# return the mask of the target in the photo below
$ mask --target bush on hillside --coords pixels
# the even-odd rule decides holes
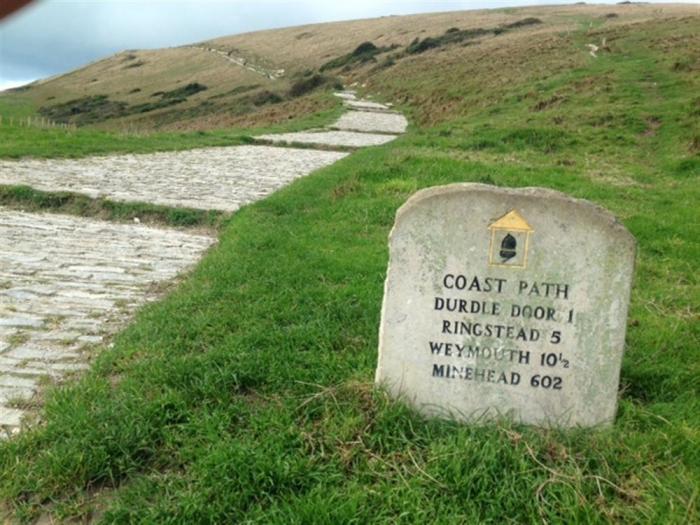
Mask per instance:
[[[350,53],[341,56],[329,61],[321,66],[320,70],[325,71],[331,69],[337,69],[343,67],[349,67],[354,64],[357,65],[372,61],[375,61],[375,57],[380,54],[395,49],[400,46],[394,45],[380,48],[371,42],[366,41],[360,44]]]
[[[324,75],[319,74],[315,74],[311,76],[297,80],[291,87],[289,91],[289,96],[294,98],[302,96],[309,93],[322,86],[329,83],[330,79]]]
[[[491,34],[495,35],[499,35],[509,30],[542,23],[541,20],[533,17],[529,17],[509,24],[505,24],[496,28],[477,28],[461,30],[455,27],[449,28],[443,35],[435,37],[427,37],[421,40],[417,38],[410,43],[405,50],[407,54],[419,54],[429,50],[453,44],[466,42],[482,36]]]
[[[80,125],[88,124],[112,118],[117,118],[127,114],[127,104],[124,102],[110,100],[107,95],[94,95],[71,100],[66,102],[40,108],[39,113],[53,121],[61,123],[67,123],[71,122]]]
[[[268,104],[273,104],[281,102],[284,100],[283,97],[276,93],[272,92],[268,90],[263,90],[251,96],[251,102],[256,106],[260,106]]]

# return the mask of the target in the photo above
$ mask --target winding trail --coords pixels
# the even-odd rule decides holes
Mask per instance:
[[[42,398],[38,395],[46,383],[56,382],[89,367],[89,361],[101,345],[126,324],[140,306],[159,297],[158,288],[194,266],[217,239],[172,229],[123,224],[48,213],[25,213],[0,207],[0,412],[0,437],[19,432]],[[308,145],[303,148],[262,145],[211,148],[167,153],[101,156],[74,160],[42,160],[0,161],[0,184],[22,184],[46,191],[69,191],[94,197],[103,196],[117,201],[140,202],[232,212],[244,205],[263,198],[291,182],[350,154],[346,151],[328,151],[332,147],[357,148],[390,142],[406,129],[406,119],[385,105],[358,100],[353,92],[337,93],[349,110],[328,128],[258,137],[265,142]]]
[[[207,52],[213,53],[219,56],[223,59],[233,64],[265,77],[273,81],[284,76],[285,72],[284,69],[273,70],[254,63],[253,62],[242,57],[237,57],[229,53],[216,48],[192,45],[187,47]]]

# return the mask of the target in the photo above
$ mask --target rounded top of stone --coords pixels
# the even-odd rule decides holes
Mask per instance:
[[[592,219],[604,224],[622,236],[635,247],[636,240],[629,230],[611,212],[599,205],[588,200],[575,198],[556,190],[540,187],[529,187],[517,188],[501,187],[480,183],[454,183],[452,184],[431,187],[420,190],[414,194],[397,210],[394,229],[399,225],[403,216],[413,208],[425,204],[429,201],[446,195],[463,193],[499,195],[509,197],[542,198],[562,204],[569,204],[587,212]]]

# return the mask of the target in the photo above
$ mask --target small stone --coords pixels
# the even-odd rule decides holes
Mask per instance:
[[[0,426],[19,427],[23,416],[24,412],[18,409],[11,408],[5,407],[0,406]]]
[[[33,388],[38,384],[36,379],[28,377],[19,377],[14,375],[4,374],[0,374],[0,387]]]
[[[36,328],[41,327],[42,323],[42,319],[34,317],[12,316],[8,317],[0,317],[0,326],[19,327],[31,327]]]

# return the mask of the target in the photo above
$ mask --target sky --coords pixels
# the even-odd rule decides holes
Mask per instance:
[[[161,48],[186,44],[222,36],[264,29],[331,21],[416,13],[543,4],[567,3],[562,0],[360,0],[344,1],[322,0],[110,0],[40,0],[0,22],[0,90],[68,71],[125,49]],[[599,0],[595,3],[615,3],[619,0]]]

